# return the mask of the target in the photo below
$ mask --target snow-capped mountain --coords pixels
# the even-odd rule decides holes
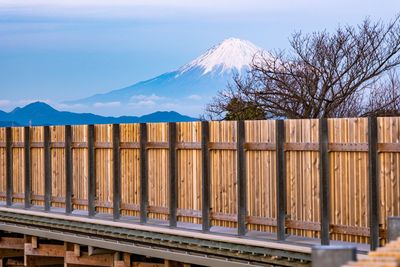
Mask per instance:
[[[203,113],[206,105],[216,95],[219,90],[226,88],[227,84],[232,81],[232,76],[236,73],[242,73],[247,72],[254,56],[262,50],[249,41],[233,38],[229,38],[211,48],[194,60],[174,71],[165,73],[152,79],[140,82],[128,87],[74,101],[67,102],[68,105],[77,104],[81,106],[90,106],[91,111],[103,115],[107,108],[111,108],[121,114],[140,114],[152,112],[159,110],[173,110],[185,114],[193,116],[197,116]]]

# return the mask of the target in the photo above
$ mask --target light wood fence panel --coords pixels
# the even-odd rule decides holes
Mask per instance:
[[[42,197],[44,199],[44,147],[31,147],[30,151],[31,155],[31,178],[32,200],[32,205],[43,206],[45,201],[41,200]],[[31,127],[30,132],[30,139],[31,143],[43,143],[44,139],[44,134],[43,127]]]
[[[178,216],[178,221],[194,223],[201,223],[202,197],[202,179],[201,150],[195,149],[180,149],[177,154],[178,184],[178,209],[185,210],[190,214],[192,212],[201,215],[199,216]],[[177,123],[177,143],[181,142],[196,143],[200,144],[201,140],[201,122],[186,122],[184,123]]]
[[[276,221],[277,214],[276,205],[276,155],[275,151],[259,151],[247,150],[246,155],[247,185],[247,193],[248,199],[247,204],[248,216],[255,217],[261,221]],[[245,130],[246,142],[255,143],[264,143],[275,144],[275,121],[271,120],[266,121],[245,121]],[[268,226],[257,223],[249,223],[248,228],[249,230],[253,230],[275,232],[277,227],[273,226]]]
[[[23,203],[24,201],[25,186],[24,182],[25,176],[24,170],[25,172],[24,162],[25,164],[24,157],[24,150],[23,146],[12,147],[13,163],[13,202],[18,203]],[[24,127],[16,127],[12,129],[12,139],[13,143],[18,143],[23,144],[24,140]]]
[[[156,148],[148,148],[148,182],[149,189],[148,193],[149,201],[149,218],[156,219],[168,220],[169,194],[169,173],[168,175],[169,160],[168,149]],[[147,125],[148,129],[148,142],[168,142],[168,123],[150,123]]]
[[[236,217],[237,211],[237,190],[236,167],[236,150],[218,149],[212,149],[210,153],[211,185],[211,210],[213,215],[222,215],[218,217],[225,217],[225,219],[212,219],[212,225],[216,226],[233,227],[237,227]],[[223,121],[217,122],[210,122],[210,142],[229,143],[236,143],[236,122],[232,121]]]
[[[51,146],[51,161],[52,191],[52,207],[65,207],[66,183],[65,178],[65,150],[63,146]],[[51,126],[50,128],[51,144],[64,144],[65,138],[65,126]]]
[[[139,216],[140,194],[140,152],[139,148],[126,148],[121,150],[121,195],[122,211],[122,215]],[[134,143],[139,143],[140,135],[140,131],[139,124],[121,124],[120,135],[120,139],[121,143],[125,142]]]
[[[88,206],[87,204],[88,198],[88,151],[87,147],[88,137],[88,125],[82,125],[80,126],[72,126],[72,142],[74,147],[72,152],[73,178],[73,209],[82,210],[87,210]],[[86,146],[78,147],[77,148],[77,144],[81,144],[86,142]]]
[[[369,227],[368,202],[369,204],[368,187],[368,152],[344,152],[330,152],[331,183],[331,221],[332,225],[349,226],[361,230]],[[336,143],[345,143],[364,144],[368,142],[368,118],[353,118],[351,119],[331,119],[328,121],[329,125],[329,142]],[[366,237],[343,234],[334,234],[330,237],[335,240],[340,240],[354,242],[368,242]]]
[[[100,213],[112,213],[113,193],[113,165],[112,142],[112,127],[111,123],[106,125],[95,125],[95,165],[96,187],[96,195],[97,205],[96,211]],[[107,146],[102,144],[110,144]]]
[[[292,223],[288,223],[288,233],[310,237],[319,237],[319,228],[318,224],[320,220],[319,209],[319,155],[318,151],[295,151],[285,147],[286,165],[287,204],[287,221]],[[319,139],[318,134],[319,124],[318,120],[285,120],[285,138],[287,143],[307,143],[318,144]]]
[[[400,153],[399,152],[383,152],[379,154],[380,178],[379,182],[380,184],[380,192],[379,190],[380,198],[380,223],[386,230],[387,222],[386,218],[389,216],[400,216]],[[396,117],[391,118],[378,118],[378,143],[392,143],[400,145],[400,118]]]
[[[369,242],[369,187],[368,158],[368,118],[352,118],[348,119],[328,119],[330,194],[331,239],[365,243]],[[286,202],[287,215],[286,224],[288,234],[319,238],[320,231],[319,120],[285,120]],[[276,232],[276,182],[275,121],[245,121],[245,141],[247,209],[247,230]],[[210,194],[212,226],[236,228],[238,204],[237,198],[237,122],[231,121],[209,122],[210,134],[209,154],[211,190]],[[202,207],[202,181],[201,122],[186,123],[177,123],[177,156],[176,160],[177,178],[178,221],[200,224]],[[378,149],[381,243],[384,243],[387,216],[400,216],[400,118],[391,118],[378,118]],[[169,208],[169,172],[168,123],[148,123],[148,198],[150,219],[168,220]],[[139,124],[121,124],[120,128],[121,156],[121,199],[122,215],[138,216],[140,205],[140,154],[139,143],[140,137]],[[97,213],[111,213],[113,205],[113,146],[112,125],[96,125],[94,143],[95,147],[96,199]],[[72,126],[73,208],[79,210],[87,210],[88,196],[88,125]],[[53,125],[50,129],[52,207],[64,207],[65,195],[65,127]],[[31,186],[32,204],[44,206],[44,127],[30,127]],[[25,195],[24,127],[12,127],[12,141],[13,203],[23,203]],[[6,191],[6,129],[0,127],[0,201],[5,201]]]

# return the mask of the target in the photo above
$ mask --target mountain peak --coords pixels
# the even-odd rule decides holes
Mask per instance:
[[[208,50],[203,54],[194,60],[180,68],[178,75],[186,72],[193,69],[197,68],[202,69],[203,75],[216,70],[223,72],[235,70],[240,72],[241,69],[245,67],[249,67],[255,55],[262,50],[252,43],[246,40],[242,40],[237,38],[228,38]]]

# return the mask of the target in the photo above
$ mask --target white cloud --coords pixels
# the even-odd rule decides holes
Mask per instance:
[[[199,95],[193,94],[195,95],[191,95],[187,97],[187,99],[192,100],[202,100],[202,97]]]
[[[58,103],[54,105],[57,109],[62,109],[66,110],[71,109],[77,110],[75,109],[84,109],[89,107],[87,105],[79,104],[68,104],[62,103]]]
[[[93,107],[98,108],[112,108],[119,107],[121,106],[121,102],[116,101],[114,102],[98,102],[93,104]]]
[[[143,101],[155,101],[163,99],[165,97],[158,96],[154,94],[150,95],[135,95],[131,96],[130,101],[134,102],[134,101],[138,100]]]
[[[12,102],[9,100],[0,99],[0,107],[6,107],[10,106]]]

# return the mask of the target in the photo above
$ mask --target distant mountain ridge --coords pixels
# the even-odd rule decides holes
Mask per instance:
[[[198,119],[183,115],[172,111],[156,112],[146,115],[140,117],[134,116],[108,117],[101,116],[89,113],[76,113],[63,111],[59,111],[47,104],[42,102],[35,102],[20,108],[19,107],[8,113],[0,110],[0,127],[11,126],[23,126],[30,125],[34,126],[41,125],[66,125],[89,124],[100,124],[123,123],[159,122],[174,122],[197,121]]]
[[[232,80],[233,76],[237,74],[245,74],[249,69],[255,55],[259,52],[265,52],[255,45],[248,41],[235,38],[229,38],[207,50],[206,52],[187,64],[173,71],[162,74],[154,78],[140,82],[124,88],[111,91],[107,93],[97,94],[86,98],[64,102],[68,105],[76,105],[85,106],[95,111],[99,108],[102,110],[97,113],[106,111],[107,105],[114,108],[120,112],[125,113],[129,110],[135,114],[139,114],[143,112],[150,112],[155,109],[160,110],[167,109],[194,116],[198,116],[204,113],[205,106],[216,96],[218,91],[225,89]]]

